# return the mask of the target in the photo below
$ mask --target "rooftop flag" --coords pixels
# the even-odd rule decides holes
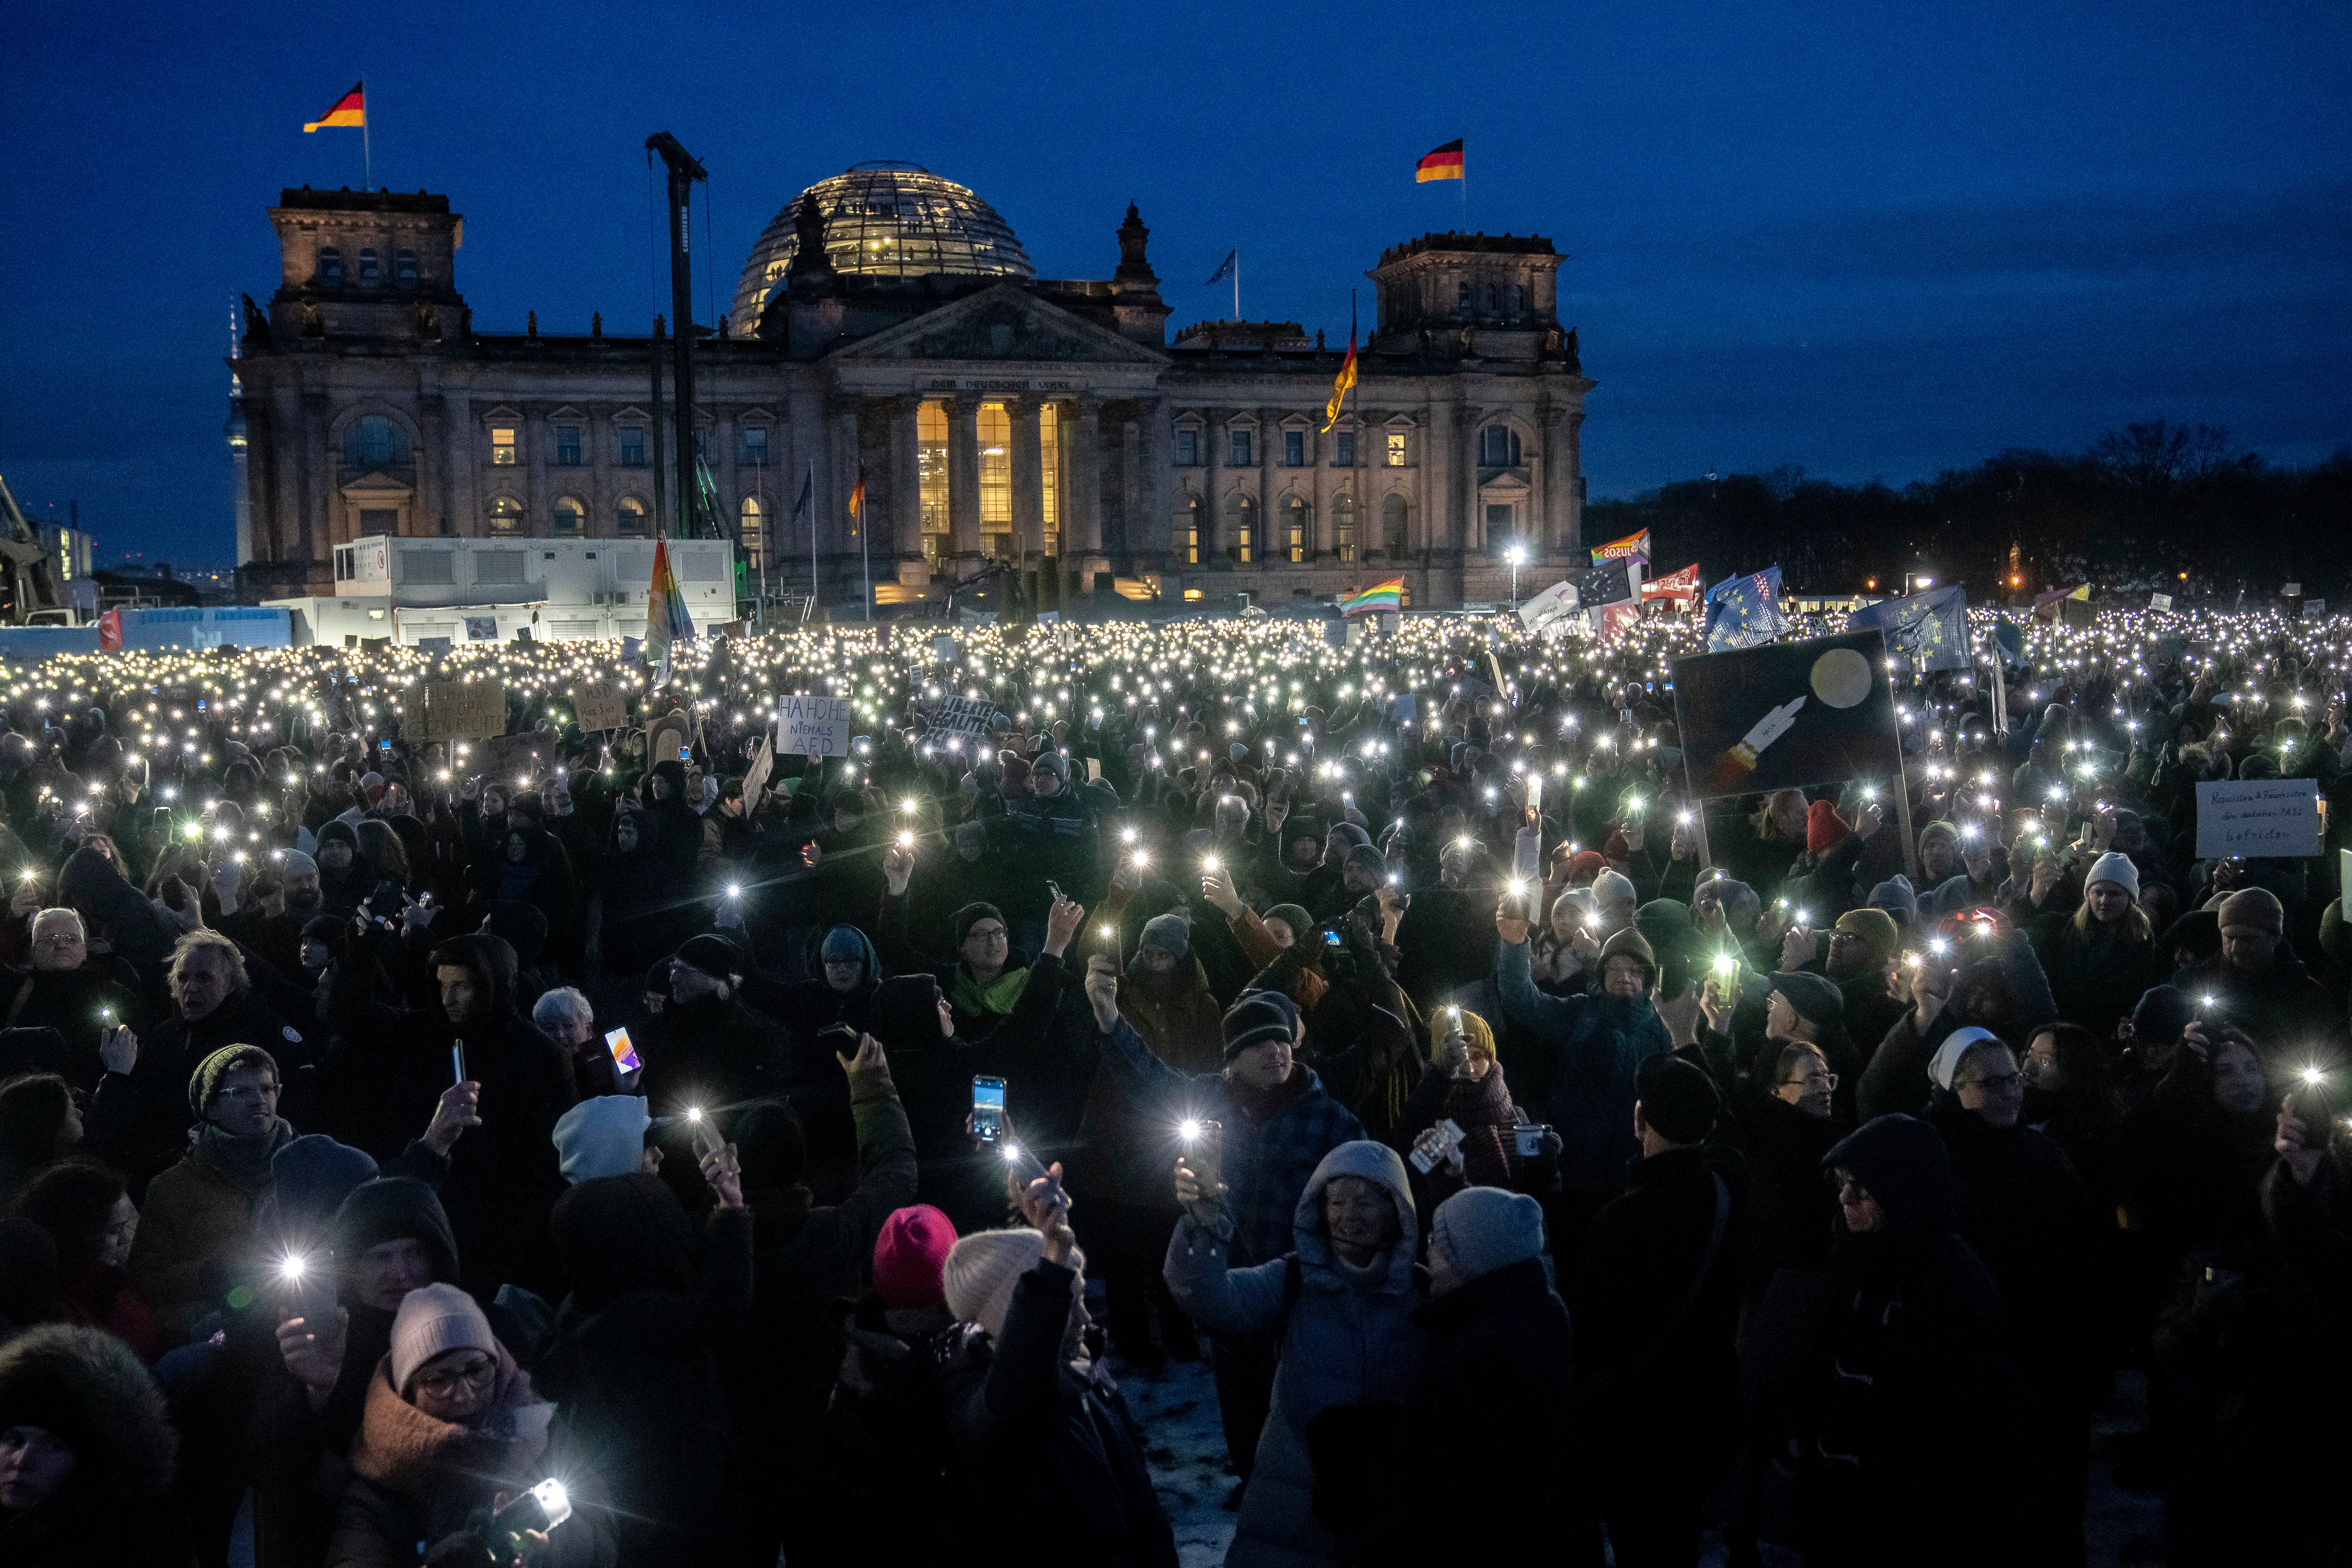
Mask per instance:
[[[306,123],[303,128],[307,134],[322,128],[366,128],[363,80],[341,97],[319,121]]]
[[[1343,602],[1339,607],[1343,617],[1371,613],[1401,611],[1405,579],[1401,575],[1375,584]]]
[[[1416,164],[1416,183],[1452,179],[1465,179],[1465,140],[1456,139],[1433,150],[1421,158]]]
[[[1212,286],[1223,281],[1236,272],[1237,268],[1237,248],[1230,252],[1202,286]]]
[[[1327,406],[1327,421],[1321,431],[1328,432],[1341,413],[1348,392],[1356,385],[1358,375],[1356,329],[1351,320],[1350,342],[1342,363],[1336,376],[1332,392]]]

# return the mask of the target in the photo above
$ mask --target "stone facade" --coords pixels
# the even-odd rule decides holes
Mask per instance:
[[[1587,381],[1554,304],[1559,252],[1544,238],[1433,233],[1387,251],[1370,272],[1377,304],[1355,394],[1331,430],[1321,428],[1344,347],[1277,322],[1206,322],[1168,337],[1143,224],[1130,205],[1108,280],[847,270],[828,255],[821,202],[797,201],[784,212],[799,242],[786,262],[755,257],[740,298],[758,302],[758,321],[701,339],[696,359],[698,437],[725,525],[738,530],[770,593],[855,603],[866,572],[887,602],[1011,559],[1045,602],[1123,577],[1155,580],[1163,596],[1223,605],[1241,589],[1270,606],[1402,574],[1416,605],[1505,598],[1511,545],[1525,546],[1527,593],[1582,555],[1580,437]],[[302,190],[273,207],[283,276],[266,310],[249,303],[237,371],[247,493],[237,542],[247,596],[332,593],[332,548],[365,533],[593,538],[675,530],[676,485],[656,486],[676,424],[658,396],[670,345],[652,335],[579,334],[477,332],[453,272],[464,222],[440,195]],[[863,476],[865,537],[849,504]]]

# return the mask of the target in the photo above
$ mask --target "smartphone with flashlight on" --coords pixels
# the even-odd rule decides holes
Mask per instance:
[[[464,1044],[461,1039],[453,1039],[451,1047],[453,1070],[453,1084],[461,1085],[467,1081]]]
[[[1182,1158],[1186,1165],[1193,1173],[1204,1197],[1213,1197],[1222,1186],[1223,1127],[1219,1121],[1209,1119],[1194,1119],[1182,1122],[1179,1130],[1183,1145]]]
[[[972,1135],[975,1141],[985,1145],[994,1145],[1002,1140],[1005,1108],[1005,1079],[1001,1077],[975,1076],[972,1080],[971,1117]]]
[[[332,1327],[336,1307],[336,1281],[332,1268],[324,1262],[300,1251],[290,1251],[281,1258],[273,1270],[281,1312],[280,1321],[298,1318],[313,1326],[322,1341]]]

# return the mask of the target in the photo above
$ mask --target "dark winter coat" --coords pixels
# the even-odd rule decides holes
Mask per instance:
[[[1890,1542],[1901,1542],[1906,1563],[1978,1568],[2017,1562],[2019,1471],[2030,1457],[2031,1395],[2017,1367],[2000,1289],[1957,1231],[1958,1194],[1942,1138],[1924,1121],[1892,1115],[1867,1123],[1832,1150],[1823,1170],[1846,1169],[1877,1201],[1885,1217],[1879,1230],[1857,1237],[1840,1226],[1825,1323],[1806,1364],[1810,1397],[1801,1455],[1807,1561],[1834,1568],[1885,1562]]]
[[[204,1018],[189,1022],[173,1011],[143,1034],[131,1075],[104,1074],[89,1105],[89,1131],[92,1146],[125,1166],[137,1185],[179,1159],[186,1149],[188,1133],[196,1120],[188,1101],[188,1084],[197,1066],[216,1050],[232,1044],[257,1045],[274,1058],[281,1089],[279,1113],[299,1125],[310,1112],[314,1080],[312,1046],[304,1034],[248,988],[233,993]],[[419,1119],[413,1130],[421,1131],[426,1119]]]
[[[1177,1559],[1171,1527],[1158,1500],[1145,1458],[1145,1440],[1118,1389],[1097,1363],[1082,1374],[1063,1359],[1062,1348],[1076,1273],[1071,1268],[1042,1259],[1016,1281],[1001,1342],[972,1328],[955,1342],[941,1392],[956,1451],[953,1470],[959,1499],[960,1563],[992,1568],[1029,1568],[1044,1552],[1057,1561],[1114,1568],[1174,1568]]]
[[[1584,1482],[1576,1397],[1571,1384],[1574,1338],[1567,1308],[1551,1288],[1542,1259],[1530,1258],[1474,1279],[1415,1309],[1413,1321],[1424,1337],[1422,1372],[1397,1426],[1401,1440],[1374,1483],[1372,1513],[1361,1560],[1382,1568],[1420,1568],[1430,1563],[1461,1562],[1503,1568],[1597,1568],[1602,1559],[1598,1526]],[[1430,1434],[1463,1434],[1467,1440],[1432,1442]]]
[[[2138,942],[2093,927],[2088,934],[2075,925],[2073,912],[2045,915],[2037,931],[2037,947],[2061,1019],[2087,1028],[2103,1040],[2111,1037],[2117,1018],[2128,1016],[2148,988],[2163,984],[2170,969],[2169,957],[2152,936]]]
[[[1749,1176],[1749,1209],[1739,1258],[1743,1299],[1751,1303],[1761,1298],[1774,1273],[1782,1268],[1823,1274],[1830,1267],[1837,1199],[1820,1173],[1822,1158],[1853,1126],[1851,1119],[1835,1114],[1816,1118],[1771,1094],[1751,1077],[1742,1077],[1730,1096],[1731,1111]]]
[[[2203,1014],[2242,1028],[2264,1061],[2274,1072],[2302,1066],[2315,1049],[2325,1051],[2338,1046],[2345,1035],[2345,1014],[2301,961],[2282,946],[2270,971],[2250,975],[2230,967],[2221,953],[2176,975],[2169,983],[2194,996],[2214,998]]]
[[[1522,942],[1497,947],[1496,978],[1507,1016],[1532,1035],[1536,1047],[1552,1059],[1539,1072],[1551,1085],[1542,1118],[1556,1130],[1564,1143],[1560,1174],[1565,1188],[1589,1194],[1609,1194],[1622,1186],[1627,1164],[1640,1151],[1632,1125],[1636,1073],[1643,1060],[1673,1049],[1668,1031],[1645,995],[1622,998],[1599,994],[1563,998],[1544,995],[1531,983],[1529,945]]]

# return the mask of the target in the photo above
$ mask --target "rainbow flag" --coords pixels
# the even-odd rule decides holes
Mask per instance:
[[[1416,183],[1450,179],[1459,180],[1465,178],[1465,140],[1456,139],[1433,150],[1418,160],[1416,166]]]
[[[1649,531],[1646,527],[1634,533],[1595,548],[1591,552],[1591,560],[1595,563],[1607,559],[1637,558],[1647,563],[1650,554]]]
[[[343,96],[318,121],[306,123],[303,129],[307,134],[322,128],[365,128],[364,85],[362,80]]]
[[[1405,580],[1401,575],[1371,586],[1343,602],[1339,611],[1345,616],[1381,612],[1393,612],[1401,610]]]
[[[667,555],[666,540],[657,538],[648,591],[646,654],[654,669],[656,685],[667,679],[672,643],[693,638],[695,631],[686,602]]]

